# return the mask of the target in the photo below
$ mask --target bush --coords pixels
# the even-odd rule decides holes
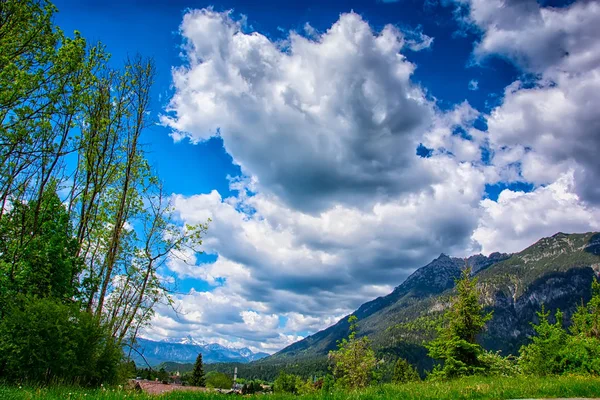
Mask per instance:
[[[537,313],[539,320],[539,324],[533,326],[536,333],[530,344],[521,347],[519,361],[519,365],[525,374],[540,375],[540,376],[556,374],[564,371],[561,365],[561,353],[566,345],[568,336],[566,331],[562,328],[562,313],[558,310],[555,315],[555,323],[550,323],[548,319],[549,313],[542,307],[541,311]]]
[[[420,381],[420,376],[414,367],[406,360],[402,358],[399,358],[395,365],[393,377],[392,381],[395,383],[404,383],[416,381]]]
[[[299,376],[291,374],[286,374],[285,372],[281,372],[274,382],[273,389],[274,393],[285,393],[298,394],[300,390],[304,383],[302,379]]]
[[[0,324],[0,364],[2,368],[1,375],[14,382],[40,382],[61,381],[67,383],[78,383],[86,385],[95,385],[102,382],[111,383],[116,381],[122,353],[114,341],[89,313],[80,311],[76,305],[66,305],[52,299],[42,299],[20,296],[17,302],[8,308]]]
[[[334,386],[335,382],[333,377],[331,374],[327,374],[323,379],[321,389],[323,392],[330,393],[334,390]]]
[[[515,358],[511,356],[507,357],[502,357],[499,352],[483,351],[478,357],[479,361],[484,367],[485,371],[485,375],[494,376],[516,376],[521,372]]]
[[[350,327],[350,333],[348,339],[344,339],[338,342],[338,350],[329,352],[329,358],[333,367],[333,374],[337,385],[343,388],[363,388],[367,386],[373,377],[374,369],[377,363],[376,357],[369,340],[366,336],[359,338],[356,337],[356,326],[357,316],[351,315],[348,320]]]
[[[262,384],[258,381],[248,381],[243,384],[242,390],[242,394],[253,394],[263,392]],[[239,381],[238,381],[238,383],[243,383]]]
[[[587,337],[584,335],[577,335],[568,337],[566,344],[559,352],[560,364],[560,369],[565,372],[580,374],[587,374],[600,375],[600,341],[593,337]]]
[[[233,385],[233,379],[228,375],[224,373],[212,371],[205,375],[206,387],[215,388],[227,389],[231,389]]]

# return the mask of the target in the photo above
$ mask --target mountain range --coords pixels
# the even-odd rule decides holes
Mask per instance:
[[[358,318],[357,335],[369,337],[377,354],[403,357],[423,371],[431,368],[433,364],[422,342],[428,339],[426,333],[405,328],[412,322],[440,315],[451,304],[455,283],[466,264],[470,265],[473,276],[477,277],[482,303],[494,314],[478,340],[488,350],[501,351],[503,355],[517,354],[520,346],[528,342],[533,332],[531,323],[537,320],[537,313],[543,305],[548,310],[562,309],[565,316],[564,322],[568,322],[576,307],[590,298],[592,280],[600,274],[600,233],[592,232],[580,234],[557,233],[551,237],[544,238],[522,251],[514,254],[496,253],[485,256],[480,254],[463,259],[442,254],[428,264],[418,269],[389,294],[365,303],[352,313]],[[327,353],[336,348],[338,341],[349,335],[349,325],[346,316],[333,325],[286,347],[273,355],[245,364],[235,363],[241,377],[273,380],[281,370],[307,376],[327,372]],[[215,363],[205,369],[230,373],[233,369],[232,363]]]
[[[430,368],[432,364],[423,345],[424,337],[407,333],[397,328],[420,317],[439,315],[449,306],[455,282],[467,262],[472,269],[473,275],[477,277],[483,303],[494,314],[485,331],[479,338],[485,348],[507,354],[516,354],[520,346],[528,341],[533,332],[531,322],[536,320],[536,314],[543,305],[549,310],[561,309],[565,314],[565,321],[569,321],[571,314],[580,302],[589,300],[591,283],[600,271],[600,233],[591,232],[583,234],[558,233],[551,237],[544,238],[519,253],[511,254],[493,253],[488,256],[476,255],[466,259],[450,257],[443,254],[428,264],[418,269],[388,295],[370,301],[362,305],[353,313],[358,319],[358,336],[368,335],[379,354],[390,353],[406,358],[422,370]],[[314,364],[318,360],[325,362],[328,352],[336,348],[336,343],[350,333],[346,316],[335,324],[287,347],[273,355],[243,367],[245,372],[257,376],[253,371],[270,369],[295,368],[303,362]]]
[[[207,343],[188,336],[180,339],[169,339],[161,341],[157,341],[141,338],[137,339],[136,352],[131,353],[132,358],[140,368],[149,365],[154,367],[164,362],[189,363],[194,363],[199,353],[202,353],[204,363],[232,362],[245,363],[258,360],[270,354],[260,352],[256,353],[248,348],[227,347],[216,343]]]

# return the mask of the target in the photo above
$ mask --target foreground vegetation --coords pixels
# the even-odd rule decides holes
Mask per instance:
[[[0,5],[0,380],[17,383],[21,381],[45,383],[56,381],[93,385],[122,381],[123,347],[134,352],[135,336],[151,319],[156,303],[171,303],[172,284],[158,272],[172,253],[184,250],[198,251],[206,225],[183,226],[175,217],[173,208],[146,156],[144,137],[147,128],[155,123],[150,110],[155,69],[153,60],[138,56],[125,60],[123,67],[115,70],[109,63],[109,54],[102,44],[91,45],[76,31],[70,37],[54,24],[55,6],[47,0],[1,0]]]
[[[568,376],[537,378],[531,377],[493,378],[469,377],[450,381],[418,382],[397,385],[389,384],[370,387],[362,390],[350,392],[340,391],[322,392],[299,396],[284,394],[270,394],[269,399],[328,399],[332,400],[343,399],[504,399],[532,398],[584,397],[600,397],[600,378],[585,376],[572,375]],[[148,399],[182,400],[195,399],[220,399],[231,398],[231,396],[215,393],[202,393],[178,392],[155,396],[118,389],[102,389],[86,390],[77,388],[57,387],[39,389],[7,387],[0,387],[0,399],[28,400],[41,399],[56,400],[61,399],[96,399],[100,400],[133,399],[143,400]]]

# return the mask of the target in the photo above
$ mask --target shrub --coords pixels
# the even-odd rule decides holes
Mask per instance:
[[[559,350],[558,354],[560,361],[560,369],[565,372],[581,374],[589,374],[600,375],[600,341],[594,337],[588,337],[584,335],[568,336],[565,346]]]
[[[485,367],[485,375],[494,376],[516,376],[521,372],[515,358],[511,356],[507,357],[502,357],[499,352],[483,351],[478,356],[480,363]]]
[[[542,375],[540,376],[561,373],[563,370],[561,359],[561,354],[567,342],[567,333],[562,326],[562,320],[563,314],[559,311],[555,312],[555,323],[550,323],[548,319],[549,313],[542,307],[541,311],[537,313],[539,319],[539,323],[533,326],[536,333],[530,344],[521,347],[519,361],[519,365],[525,374]]]
[[[303,380],[299,376],[291,374],[286,374],[285,372],[281,372],[275,381],[273,387],[273,391],[277,393],[285,393],[298,394],[301,388],[304,384]]]
[[[46,383],[55,380],[71,383],[94,385],[102,382],[111,383],[117,379],[119,366],[122,356],[122,352],[115,342],[90,314],[80,311],[76,305],[66,305],[52,299],[42,299],[20,296],[18,302],[9,307],[0,324],[0,363],[3,367],[2,375],[12,381],[39,382]]]
[[[228,375],[224,373],[212,371],[205,375],[206,386],[212,388],[230,389],[233,385],[233,379]]]
[[[406,360],[400,357],[396,362],[394,370],[393,379],[392,379],[394,383],[404,383],[416,381],[420,381],[420,376],[414,367]]]
[[[337,385],[344,388],[363,388],[367,386],[372,377],[375,366],[377,361],[374,352],[371,347],[369,339],[366,337],[356,338],[356,324],[357,318],[353,315],[349,317],[350,329],[350,334],[348,339],[344,339],[338,343],[338,350],[329,352],[329,357],[333,365],[333,374]]]

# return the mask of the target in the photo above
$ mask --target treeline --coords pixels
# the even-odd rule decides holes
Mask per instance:
[[[250,380],[259,380],[269,382],[273,382],[279,375],[281,371],[291,374],[299,376],[305,379],[317,376],[317,377],[326,375],[329,370],[329,365],[326,357],[316,357],[292,362],[282,362],[278,361],[278,363],[257,361],[250,363],[221,363],[205,364],[205,369],[207,372],[214,371],[223,373],[233,375],[234,369],[237,368],[239,377]]]
[[[157,302],[169,302],[169,285],[157,272],[169,255],[185,247],[198,248],[207,225],[180,227],[173,218],[173,209],[145,155],[143,133],[153,122],[150,108],[155,69],[153,60],[138,56],[128,59],[119,70],[108,64],[109,56],[102,44],[90,45],[77,31],[70,37],[54,24],[55,7],[46,0],[2,0],[0,4],[0,379],[13,382],[28,381],[49,382],[55,380],[93,384],[118,379],[123,346],[132,345],[137,332],[149,321]]]
[[[486,312],[481,303],[476,278],[472,278],[470,268],[466,268],[456,285],[456,296],[451,300],[449,308],[438,317],[424,317],[399,327],[405,330],[408,337],[414,336],[416,330],[423,337],[431,337],[423,343],[428,352],[428,356],[435,360],[435,367],[419,375],[415,366],[403,358],[389,358],[389,354],[381,357],[372,349],[368,336],[356,336],[356,316],[349,318],[350,336],[338,343],[338,349],[329,353],[329,370],[326,374],[307,377],[284,371],[280,372],[273,385],[273,391],[302,394],[324,391],[359,389],[385,382],[404,383],[425,380],[429,381],[454,379],[469,376],[505,377],[528,376],[542,376],[568,374],[600,376],[600,284],[596,279],[592,284],[592,297],[587,304],[582,303],[572,317],[569,329],[565,329],[562,313],[557,309],[552,320],[549,312],[543,308],[538,313],[538,323],[532,323],[535,333],[528,344],[522,346],[517,356],[503,356],[498,352],[487,351],[478,342],[478,338],[493,314]]]

